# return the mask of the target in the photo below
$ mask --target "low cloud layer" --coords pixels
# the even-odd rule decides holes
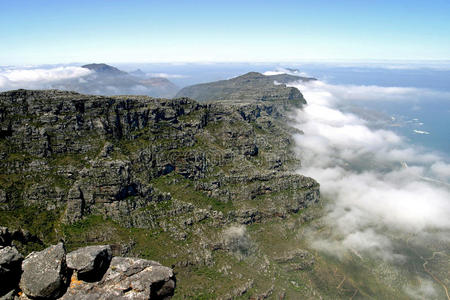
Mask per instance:
[[[315,178],[320,183],[322,196],[329,201],[324,220],[333,230],[329,238],[323,239],[312,238],[312,246],[342,258],[349,252],[359,255],[367,255],[389,261],[402,259],[402,254],[396,252],[392,236],[430,234],[439,239],[450,231],[450,165],[438,154],[421,150],[407,144],[404,138],[389,130],[378,129],[363,118],[354,113],[345,112],[341,108],[344,102],[355,100],[378,101],[402,101],[410,97],[433,95],[438,92],[422,89],[393,87],[333,85],[318,81],[294,85],[301,90],[308,102],[305,108],[297,112],[295,126],[305,132],[295,136],[298,152],[302,160],[302,167],[298,172]]]
[[[34,89],[38,89],[47,88],[53,84],[63,80],[79,78],[86,76],[92,73],[92,71],[86,68],[70,66],[60,67],[47,69],[39,68],[25,68],[21,69],[11,68],[0,69],[0,90],[8,90],[21,88]]]
[[[178,74],[160,73],[148,73],[147,76],[152,77],[164,78],[171,79],[175,79],[186,78],[189,76]]]
[[[282,67],[278,68],[274,71],[267,71],[262,74],[268,76],[275,75],[284,74],[288,73],[292,75],[299,76],[309,77],[309,75],[308,74],[304,72],[300,72],[299,70],[295,69],[291,69],[281,68]]]
[[[61,66],[49,68],[37,67],[30,66],[21,68],[13,67],[0,67],[0,91],[4,91],[16,89],[50,89],[69,90],[87,94],[112,95],[147,95],[157,97],[173,97],[178,89],[173,83],[163,78],[173,77],[177,78],[175,74],[159,74],[159,80],[153,80],[150,78],[140,78],[127,75],[112,75],[108,73],[98,73],[86,68],[74,66]]]
[[[420,88],[408,87],[388,87],[372,85],[340,85],[330,84],[319,80],[317,81],[309,82],[308,85],[301,85],[303,91],[307,92],[310,98],[307,98],[309,102],[313,101],[315,104],[317,100],[322,103],[325,101],[330,105],[344,104],[353,101],[378,101],[382,102],[405,101],[414,101],[425,98],[441,98],[450,99],[450,93],[446,92]]]

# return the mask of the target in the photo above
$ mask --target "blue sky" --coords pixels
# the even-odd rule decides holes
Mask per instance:
[[[240,61],[261,62],[317,60],[424,60],[450,60],[450,1],[420,1],[412,0],[384,1],[370,0],[348,1],[344,0],[326,1],[317,0],[299,1],[185,1],[81,0],[75,1],[63,0],[0,0],[0,65],[87,62],[175,62]]]

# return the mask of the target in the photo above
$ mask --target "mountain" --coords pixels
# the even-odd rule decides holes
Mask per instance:
[[[96,72],[101,74],[113,76],[120,76],[127,75],[129,74],[116,68],[103,63],[94,63],[92,64],[83,65],[82,67]]]
[[[128,73],[131,75],[138,77],[144,77],[146,76],[146,72],[145,74],[141,69],[138,69],[136,70]]]
[[[6,269],[3,258],[15,253],[14,248],[19,248],[24,255],[39,250],[29,257],[47,257],[54,244],[62,240],[69,251],[90,245],[110,245],[115,255],[141,258],[111,261],[107,277],[95,282],[83,281],[75,272],[65,297],[77,291],[89,298],[99,288],[132,296],[141,279],[147,284],[150,278],[167,285],[168,290],[156,284],[157,289],[172,293],[175,282],[168,275],[164,280],[153,277],[155,269],[141,259],[159,260],[167,274],[176,274],[175,299],[231,299],[235,298],[266,299],[343,299],[347,298],[410,299],[403,282],[416,282],[417,278],[406,273],[400,273],[378,259],[364,258],[355,251],[338,259],[311,247],[311,232],[322,237],[331,234],[325,221],[320,217],[328,207],[327,197],[320,198],[319,184],[314,179],[298,174],[302,153],[295,153],[293,133],[297,134],[297,143],[303,143],[301,132],[289,126],[289,110],[297,109],[302,100],[285,99],[287,87],[274,90],[271,99],[258,98],[263,91],[271,90],[274,78],[280,81],[293,79],[288,76],[274,77],[251,73],[232,80],[236,90],[226,90],[227,96],[241,94],[244,100],[237,99],[202,103],[189,98],[160,99],[143,96],[101,96],[54,90],[18,90],[0,93],[0,225],[8,227],[16,238],[9,248],[0,248],[0,268]],[[446,271],[446,257],[425,252],[420,264],[411,265],[413,269],[437,270],[444,275]],[[36,278],[34,271],[23,271],[21,281]],[[0,227],[0,246],[4,239],[6,228]],[[37,270],[41,264],[39,259],[31,259],[38,267],[25,269]],[[127,276],[140,280],[131,283]],[[260,81],[266,81],[269,87],[264,87]],[[148,284],[138,291],[147,291]],[[1,286],[0,297],[5,289]]]
[[[63,80],[56,83],[52,84],[51,88],[57,89],[74,91],[87,94],[108,95],[144,95],[156,97],[171,97],[175,95],[179,88],[166,78],[148,78],[135,76],[109,65],[101,63],[83,65],[82,67],[91,70],[91,74],[80,78]]]
[[[174,265],[177,273],[178,294],[196,297],[201,291],[190,288],[209,290],[211,285],[201,271],[194,281],[189,280],[199,270],[208,270],[213,264],[223,264],[221,257],[227,257],[227,267],[236,270],[243,267],[249,271],[255,267],[251,262],[239,263],[240,257],[257,256],[258,266],[265,261],[244,226],[279,221],[288,216],[302,217],[310,214],[307,207],[316,207],[319,200],[319,185],[313,179],[293,173],[297,160],[291,148],[290,129],[282,123],[276,104],[264,102],[241,105],[215,104],[206,105],[187,98],[158,99],[141,96],[111,97],[93,96],[55,90],[39,91],[17,90],[0,94],[0,224],[12,228],[25,228],[49,245],[63,238],[69,250],[88,244],[108,243],[113,245],[122,254],[157,260],[166,265]],[[230,281],[221,287],[215,284],[216,295],[237,295],[244,288],[248,289],[248,274],[243,277],[238,272],[228,277]],[[265,285],[255,289],[263,292]]]
[[[316,80],[313,78],[302,77],[285,74],[266,76],[260,73],[255,72],[251,72],[228,80],[224,80],[208,83],[199,84],[183,88],[177,93],[176,97],[189,97],[202,102],[211,101],[267,101],[274,101],[295,104],[299,106],[307,103],[299,90],[293,87],[286,87],[287,83],[301,80],[302,81]]]

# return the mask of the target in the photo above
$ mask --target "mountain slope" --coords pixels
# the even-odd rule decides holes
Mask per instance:
[[[221,228],[242,224],[250,224],[297,212],[318,201],[318,184],[312,179],[291,173],[295,159],[289,147],[291,142],[287,129],[276,119],[277,111],[272,105],[256,104],[235,107],[220,104],[207,106],[185,98],[170,100],[145,97],[106,97],[83,95],[72,92],[18,90],[0,94],[0,196],[0,223],[11,228],[26,228],[48,243],[63,238],[69,247],[78,247],[87,241],[117,243],[120,250],[146,257],[146,247],[162,239],[173,248],[168,249],[164,246],[156,253],[150,253],[153,259],[169,260],[163,253],[173,253],[171,263],[176,264],[188,274],[192,271],[186,266],[209,264],[212,249],[224,243],[220,248],[229,246],[222,238]],[[122,238],[122,234],[131,227],[154,232],[153,238],[143,238],[141,230],[126,234],[128,241],[132,240],[131,249]]]
[[[81,66],[92,71],[89,75],[74,79],[69,79],[56,82],[50,87],[57,89],[74,91],[87,94],[108,95],[145,95],[157,97],[171,97],[175,95],[179,88],[166,78],[145,78],[145,76],[134,76],[128,73],[106,64],[101,63],[99,64],[89,64]]]
[[[292,104],[299,106],[306,103],[305,99],[298,89],[291,87],[286,87],[286,83],[301,80],[306,81],[315,79],[284,74],[268,76],[255,72],[251,72],[228,80],[223,80],[214,82],[195,85],[184,88],[177,93],[176,97],[189,97],[202,102],[207,101],[215,101],[219,100],[232,101],[271,101],[282,102]]]
[[[96,72],[97,73],[114,76],[123,75],[127,75],[127,73],[116,68],[103,63],[98,63],[100,64],[94,63],[92,64],[83,65],[82,67]]]
[[[356,255],[343,261],[319,253],[310,247],[307,237],[312,230],[327,235],[327,228],[318,217],[322,210],[318,182],[295,173],[300,163],[292,148],[292,129],[286,125],[284,104],[276,101],[253,101],[249,103],[222,102],[202,104],[188,98],[158,99],[142,96],[96,96],[52,90],[44,91],[16,90],[0,94],[0,226],[28,230],[47,245],[62,239],[70,250],[86,245],[111,244],[116,255],[136,256],[159,261],[166,266],[172,266],[177,275],[176,299],[250,299],[276,298],[281,299],[329,299],[352,298],[407,299],[404,291],[391,283],[392,279],[401,276],[382,266],[374,272],[375,261],[360,262]],[[22,246],[27,251],[43,249],[43,244],[26,243]],[[350,259],[358,260],[358,264],[348,263]]]

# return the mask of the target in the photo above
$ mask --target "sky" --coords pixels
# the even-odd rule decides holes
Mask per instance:
[[[301,1],[203,1],[79,0],[75,1],[47,0],[0,0],[0,65],[51,64],[55,63],[94,62],[259,62],[317,60],[450,60],[450,1],[395,0],[381,1],[348,0],[334,1],[315,0]]]

